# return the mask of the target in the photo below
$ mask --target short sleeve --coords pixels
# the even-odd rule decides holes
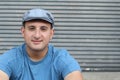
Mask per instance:
[[[5,54],[0,55],[0,70],[1,70],[7,74],[9,77],[11,74],[11,70],[9,64],[10,66],[9,59],[10,58],[9,54],[3,53]],[[9,57],[8,58],[8,56],[9,56]]]
[[[80,65],[78,63],[68,52],[69,51],[63,50],[59,52],[59,56],[57,62],[58,67],[57,65],[58,69],[59,67],[59,71],[62,75],[64,77],[68,74],[74,71],[81,71]]]

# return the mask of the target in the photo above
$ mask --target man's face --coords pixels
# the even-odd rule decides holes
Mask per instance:
[[[44,50],[48,45],[48,44],[50,40],[51,39],[52,39],[54,32],[53,28],[52,30],[51,28],[51,24],[45,21],[37,20],[36,21],[34,20],[32,21],[28,21],[25,23],[25,27],[22,27],[21,30],[23,36],[27,45],[27,48],[31,50],[40,51]]]

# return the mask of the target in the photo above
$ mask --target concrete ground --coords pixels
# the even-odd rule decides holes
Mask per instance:
[[[120,72],[82,72],[84,79],[85,80],[120,80]]]

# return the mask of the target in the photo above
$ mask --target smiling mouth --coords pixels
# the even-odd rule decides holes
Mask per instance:
[[[42,40],[37,41],[39,40],[33,40],[32,41],[34,44],[38,44],[42,42]]]

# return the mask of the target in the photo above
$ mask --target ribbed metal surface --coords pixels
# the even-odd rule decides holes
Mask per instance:
[[[44,1],[36,0],[25,0],[27,1],[21,0],[15,0],[11,1],[7,0],[0,0],[0,54],[1,54],[5,51],[13,47],[23,43],[23,40],[19,30],[21,26],[21,18],[24,12],[29,9],[34,8],[43,8],[48,10],[52,12],[55,18],[55,34],[52,41],[50,42],[52,43],[57,47],[63,47],[69,50],[70,53],[77,59],[81,66],[84,72],[85,71],[120,71],[120,0],[68,0],[57,0],[59,1],[53,0],[48,0]]]

